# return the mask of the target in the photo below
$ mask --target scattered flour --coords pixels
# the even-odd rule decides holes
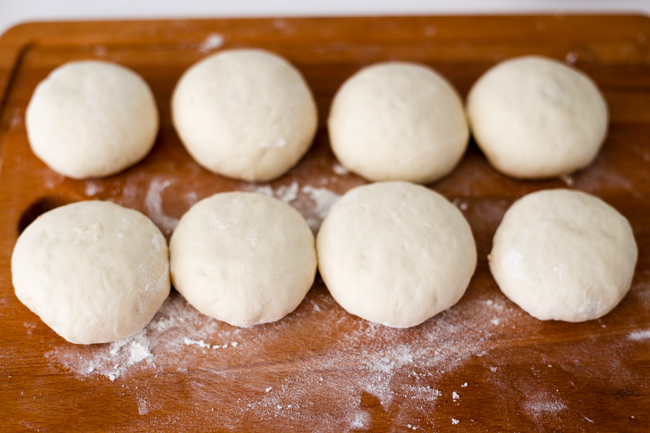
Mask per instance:
[[[460,198],[456,198],[452,200],[452,204],[453,204],[457,207],[463,212],[468,210],[468,206],[469,207],[467,202],[460,199]]]
[[[639,341],[642,340],[650,339],[650,329],[645,329],[647,330],[643,330],[635,331],[631,332],[627,335],[628,339],[633,340]]]
[[[40,178],[45,179],[43,183],[46,188],[51,190],[55,188],[59,185],[64,181],[65,177],[49,169],[43,173],[38,175]]]
[[[577,52],[573,51],[569,51],[565,56],[565,63],[568,65],[574,65],[578,59],[579,56]]]
[[[200,43],[198,48],[200,52],[206,52],[220,48],[224,43],[224,38],[222,34],[216,33],[212,33],[207,37]]]
[[[335,174],[342,176],[351,173],[347,169],[337,162],[332,166],[332,169]]]
[[[286,186],[284,185],[280,186],[275,189],[268,185],[247,184],[245,188],[246,191],[260,193],[268,196],[277,198],[286,203],[290,203],[297,199],[299,190],[299,186],[298,182],[294,181],[292,183]]]
[[[271,197],[275,196],[274,192],[275,192],[271,186],[267,185],[258,186],[255,184],[250,184],[246,189],[246,191],[254,192],[266,195]]]
[[[248,231],[248,232],[244,238],[251,243],[252,246],[256,246],[259,242],[260,233],[256,230],[252,229]]]
[[[198,197],[197,193],[193,191],[190,191],[184,195],[185,202],[191,207],[193,205],[199,200]]]
[[[198,346],[202,348],[208,348],[208,349],[212,347],[211,345],[202,340],[195,340],[185,337],[183,340],[186,345],[194,345]]]
[[[147,400],[141,397],[139,398],[138,399],[138,411],[139,415],[145,415],[149,413],[149,409]]]
[[[302,214],[313,231],[317,232],[323,220],[327,215],[330,208],[340,197],[340,195],[326,188],[319,188],[309,185],[300,186],[295,180],[288,185],[283,185],[276,188],[275,189],[268,185],[247,184],[244,188],[245,191],[256,192],[280,199],[280,200],[293,206]]]
[[[369,420],[369,415],[363,412],[360,412],[356,414],[353,420],[350,424],[350,428],[362,429],[367,427]]]
[[[303,210],[303,215],[314,232],[317,232],[323,220],[331,207],[341,196],[326,188],[318,188],[308,185],[302,187],[302,192],[308,194],[313,203],[313,207],[306,208],[310,210],[310,211]],[[302,209],[298,208],[299,212]]]
[[[88,197],[92,197],[104,191],[104,187],[103,186],[100,182],[92,180],[91,180],[86,181],[85,195]]]
[[[375,413],[364,405],[367,398],[377,402],[383,410],[405,401],[412,402],[417,406],[441,404],[443,392],[434,385],[473,358],[480,359],[487,354],[494,337],[492,327],[482,326],[498,309],[502,309],[502,323],[507,324],[523,315],[517,308],[509,306],[502,297],[497,300],[473,299],[458,308],[452,308],[417,327],[409,329],[393,329],[355,318],[339,308],[323,287],[311,290],[307,299],[295,312],[278,322],[251,328],[237,328],[203,315],[191,306],[178,293],[173,293],[147,327],[135,336],[110,344],[83,346],[63,344],[46,354],[53,368],[64,368],[81,377],[105,377],[112,381],[127,380],[145,375],[152,378],[160,373],[196,371],[209,372],[209,386],[196,382],[187,388],[193,390],[192,400],[219,404],[220,412],[213,412],[210,418],[236,427],[237,420],[252,419],[268,422],[281,418],[304,425],[314,431],[340,431],[371,428]],[[247,383],[249,365],[259,365],[259,359],[272,368],[272,384],[242,392],[236,402],[220,391],[238,383]],[[321,337],[329,340],[325,351],[321,343],[308,343],[289,353],[281,350],[296,330],[304,328],[324,333]],[[137,413],[145,416],[158,404],[155,393],[145,398],[137,394]],[[396,421],[403,426],[413,421],[413,414],[399,412]],[[331,402],[327,417],[323,415],[315,397]],[[289,359],[292,367],[288,370],[282,367]],[[460,397],[455,393],[449,394],[455,402]],[[188,374],[187,381],[197,380]],[[333,340],[328,332],[336,332]]]
[[[553,416],[564,410],[569,408],[560,400],[548,395],[543,395],[541,396],[536,396],[525,403],[525,408],[535,419],[546,416]]]
[[[297,199],[298,195],[299,187],[298,183],[294,181],[288,186],[282,186],[278,188],[275,192],[276,197],[282,201],[286,203],[290,203]]]
[[[178,219],[167,214],[165,212],[163,208],[163,202],[162,195],[163,191],[171,185],[172,181],[168,180],[164,180],[157,178],[153,178],[151,181],[145,197],[145,203],[148,215],[153,222],[166,234],[170,234],[175,228],[178,223]]]
[[[114,381],[132,367],[145,361],[144,366],[150,366],[153,356],[150,350],[150,343],[143,330],[135,335],[108,345],[88,346],[82,346],[79,351],[86,352],[91,352],[92,356],[86,356],[66,349],[64,345],[47,354],[50,359],[54,358],[62,365],[81,374],[100,374]]]

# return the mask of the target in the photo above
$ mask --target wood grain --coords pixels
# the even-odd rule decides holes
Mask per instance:
[[[222,19],[163,21],[32,23],[13,28],[0,38],[0,144],[2,151],[0,190],[0,431],[473,431],[534,432],[543,431],[650,432],[650,100],[650,20],[640,16],[557,16]],[[600,320],[583,323],[541,322],[527,315],[502,295],[489,273],[486,258],[493,234],[507,206],[524,194],[544,188],[566,187],[560,180],[521,182],[497,174],[472,142],[459,167],[448,177],[430,186],[461,206],[476,235],[479,265],[465,296],[456,306],[415,328],[400,331],[373,325],[346,313],[334,301],[318,279],[300,308],[280,322],[241,330],[200,315],[175,292],[143,335],[121,347],[113,345],[75,346],[64,342],[14,297],[11,281],[10,256],[19,232],[42,212],[65,203],[96,198],[113,201],[148,214],[168,237],[177,219],[197,200],[220,191],[265,189],[280,196],[292,185],[300,186],[293,205],[316,221],[319,215],[311,188],[340,194],[365,181],[351,174],[336,174],[324,124],[333,94],[343,81],[362,66],[385,60],[412,60],[434,66],[452,82],[463,96],[480,74],[505,57],[535,53],[567,61],[590,75],[602,87],[613,119],[605,146],[594,165],[573,176],[573,187],[601,196],[630,219],[639,245],[639,260],[631,291],[614,311]],[[183,149],[170,123],[169,100],[176,81],[188,66],[212,52],[210,35],[223,37],[223,47],[262,47],[286,57],[301,70],[316,95],[321,125],[312,148],[293,171],[269,184],[248,184],[216,176],[200,168]],[[66,61],[89,58],[116,61],[138,71],[152,86],[161,114],[161,130],[152,153],[142,163],[114,177],[87,181],[69,180],[49,170],[29,150],[24,123],[25,108],[36,85],[53,69]],[[146,348],[145,357],[137,357],[137,348]]]

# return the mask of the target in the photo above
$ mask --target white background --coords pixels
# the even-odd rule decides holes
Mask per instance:
[[[500,13],[519,14],[550,13],[638,13],[650,16],[650,0],[274,0],[270,1],[258,0],[0,0],[0,34],[20,22],[61,20],[174,18],[279,16],[396,15],[427,14],[496,14]]]

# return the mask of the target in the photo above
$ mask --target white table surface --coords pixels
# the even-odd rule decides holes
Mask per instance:
[[[497,14],[502,13],[523,14],[548,13],[638,13],[650,16],[650,0],[272,0],[121,0],[0,0],[0,34],[19,23],[33,21],[105,19],[135,19],[221,17],[319,16],[370,15],[457,14]]]

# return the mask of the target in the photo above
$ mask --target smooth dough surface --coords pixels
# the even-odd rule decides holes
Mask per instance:
[[[172,282],[176,289],[195,307],[204,314],[237,326],[250,326],[279,320],[298,306],[312,285],[316,271],[316,255],[313,235],[303,217],[291,206],[277,199],[256,193],[232,192],[220,193],[196,203],[181,219],[172,237],[170,244]]]
[[[328,121],[329,133],[332,149],[341,164],[349,170],[373,181],[400,180],[421,183],[430,183],[448,174],[457,164],[466,150],[469,137],[469,132],[461,100],[454,88],[440,75],[432,69],[423,65],[401,62],[389,62],[366,67],[347,80],[335,95]]]
[[[158,131],[159,119],[154,97],[147,83],[137,74],[128,68],[108,62],[91,60],[70,62],[59,67],[37,86],[28,106],[26,114],[26,126],[30,145],[35,154],[52,169],[66,176],[78,179],[107,176],[120,172],[143,159],[153,147]]]
[[[491,271],[503,293],[531,315],[542,320],[559,320],[577,322],[597,319],[612,310],[626,294],[630,287],[637,258],[637,248],[632,230],[627,220],[615,209],[597,197],[582,192],[562,189],[553,189],[529,194],[514,203],[506,213],[495,235],[489,261]]]
[[[513,177],[527,179],[545,178],[566,175],[589,165],[596,157],[606,136],[608,125],[608,109],[605,99],[596,85],[587,75],[558,61],[537,56],[526,56],[507,60],[490,69],[474,84],[467,97],[467,113],[473,136],[492,166],[500,172]]]
[[[317,236],[317,247],[320,273],[332,296],[347,311],[370,321],[394,327],[406,327],[415,326],[456,303],[464,294],[476,265],[476,248],[470,227],[461,212],[441,195],[424,187],[405,182],[392,181],[375,183],[350,190],[331,208]]]
[[[108,202],[91,201],[76,203],[57,208],[42,215],[24,230],[18,239],[12,257],[12,275],[15,292],[20,301],[36,314],[58,334],[70,342],[81,344],[104,343],[118,340],[139,332],[148,324],[169,294],[170,284],[168,250],[166,241],[158,228],[142,213]]]
[[[224,50],[202,60],[188,69],[179,80],[172,97],[172,115],[175,128],[187,150],[198,163],[210,171],[233,178],[249,181],[268,181],[279,177],[295,165],[310,147],[317,128],[317,109],[312,95],[305,81],[297,69],[281,57],[266,51],[254,49]]]

